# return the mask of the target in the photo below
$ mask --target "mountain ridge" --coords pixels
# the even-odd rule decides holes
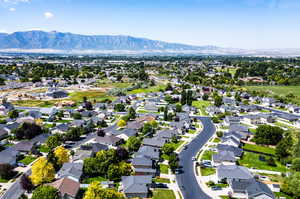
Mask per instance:
[[[135,51],[146,50],[204,50],[211,50],[216,49],[219,47],[211,46],[199,46],[189,45],[177,43],[172,43],[149,39],[129,36],[121,35],[85,35],[69,33],[65,33],[53,31],[52,32],[38,31],[20,31],[9,34],[7,33],[0,33],[0,49],[42,49],[65,50],[131,50]]]

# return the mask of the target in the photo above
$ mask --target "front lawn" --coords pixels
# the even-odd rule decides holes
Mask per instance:
[[[206,150],[203,155],[202,154],[201,160],[212,160],[212,155],[215,153],[213,151],[207,150]]]
[[[169,166],[164,164],[160,164],[159,167],[160,165],[160,173],[167,174],[168,174],[168,172]]]
[[[47,153],[51,150],[50,149],[49,147],[45,145],[41,145],[38,149],[40,152]]]
[[[222,142],[221,141],[221,139],[219,138],[214,138],[213,142],[216,143]]]
[[[275,149],[270,147],[261,146],[259,145],[245,144],[243,147],[243,149],[252,151],[257,152],[265,153],[266,154],[275,155]]]
[[[216,173],[216,170],[213,168],[200,168],[201,174],[203,176],[207,176],[212,175]]]
[[[287,168],[279,162],[280,161],[275,160],[277,166],[271,166],[267,164],[267,160],[270,156],[256,154],[256,153],[249,152],[245,152],[243,156],[239,161],[239,164],[242,166],[263,170],[268,170],[272,171],[285,172],[287,171]],[[261,157],[259,156],[264,157],[265,161],[260,160],[259,157]]]
[[[157,177],[153,179],[154,182],[159,183],[170,183],[170,179],[165,178],[161,178]]]
[[[153,199],[176,199],[174,192],[172,190],[162,189],[154,189],[153,194]]]
[[[188,133],[193,134],[197,133],[197,131],[195,130],[190,129],[189,128]]]
[[[35,160],[36,160],[36,157],[29,155],[27,156],[18,162],[25,164],[25,165],[29,165],[31,163]]]

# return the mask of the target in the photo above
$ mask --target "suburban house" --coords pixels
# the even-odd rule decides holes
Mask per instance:
[[[146,175],[140,175],[138,176],[122,176],[122,183],[120,187],[122,189],[119,191],[123,191],[126,197],[129,198],[147,198],[149,193],[149,189],[152,183],[152,176]]]
[[[221,144],[218,144],[217,147],[218,152],[223,151],[230,151],[234,153],[234,156],[239,157],[241,157],[243,153],[243,150],[240,148],[233,146]]]
[[[165,140],[161,139],[157,137],[152,137],[154,138],[145,138],[143,141],[143,145],[146,146],[150,146],[160,148],[162,148],[165,143]]]
[[[73,156],[72,161],[75,163],[83,163],[84,159],[91,157],[93,153],[92,151],[84,150],[76,150],[75,154]]]
[[[271,107],[274,102],[275,104],[276,100],[273,98],[269,98],[266,97],[262,98],[262,104],[265,106]]]
[[[20,141],[20,142],[13,146],[13,148],[17,151],[21,153],[25,153],[25,154],[33,152],[34,148],[35,148],[35,144],[31,141]]]
[[[229,126],[233,124],[239,124],[240,122],[240,117],[228,116],[226,116],[223,123],[224,123],[225,126]]]
[[[231,182],[230,186],[232,190],[233,196],[238,197],[245,197],[249,199],[275,199],[275,197],[273,193],[267,185],[261,182],[260,182],[253,178],[251,178],[249,179],[241,180],[233,179]]]
[[[147,157],[153,160],[158,161],[160,156],[160,152],[158,148],[150,146],[141,146],[138,151],[134,154],[138,156],[141,155],[145,157]]]
[[[57,175],[57,178],[60,178],[69,177],[79,182],[81,176],[83,172],[83,163],[72,163],[66,162],[68,163],[64,163],[63,165],[56,175]]]
[[[217,172],[216,170],[218,181],[220,182],[225,179],[230,186],[233,180],[248,180],[253,178],[253,176],[250,171],[246,167],[234,165],[221,165],[217,167]]]
[[[0,152],[0,164],[8,164],[14,166],[16,165],[17,161],[16,162],[17,157],[19,154],[20,153],[11,147],[9,148],[8,148]]]
[[[212,159],[212,165],[214,166],[218,166],[222,164],[225,165],[235,165],[236,159],[236,158],[233,152],[229,151],[220,151],[216,154],[213,154]]]
[[[116,136],[112,135],[106,135],[102,137],[101,136],[97,136],[95,139],[95,142],[98,143],[106,145],[110,147],[115,147],[123,143],[123,139],[120,138]]]
[[[80,188],[80,183],[77,181],[67,177],[65,177],[60,179],[59,179],[51,183],[47,184],[48,185],[53,187],[57,189],[59,193],[60,198],[65,199],[75,199]]]

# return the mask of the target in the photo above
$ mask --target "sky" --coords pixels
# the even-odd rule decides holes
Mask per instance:
[[[17,31],[40,30],[49,31],[70,32],[79,34],[116,35],[127,35],[152,39],[157,40],[202,46],[203,45],[212,45],[222,47],[253,49],[288,48],[300,48],[300,0],[0,0],[0,32],[11,33]]]

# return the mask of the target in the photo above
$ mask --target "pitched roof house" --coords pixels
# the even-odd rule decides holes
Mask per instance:
[[[61,198],[74,199],[75,199],[80,188],[80,183],[75,180],[72,179],[67,177],[65,177],[48,184],[46,184],[53,187],[57,189]]]
[[[140,175],[138,176],[122,176],[122,191],[123,191],[127,198],[147,198],[149,193],[149,188],[152,183],[152,176],[147,175],[145,176]]]

